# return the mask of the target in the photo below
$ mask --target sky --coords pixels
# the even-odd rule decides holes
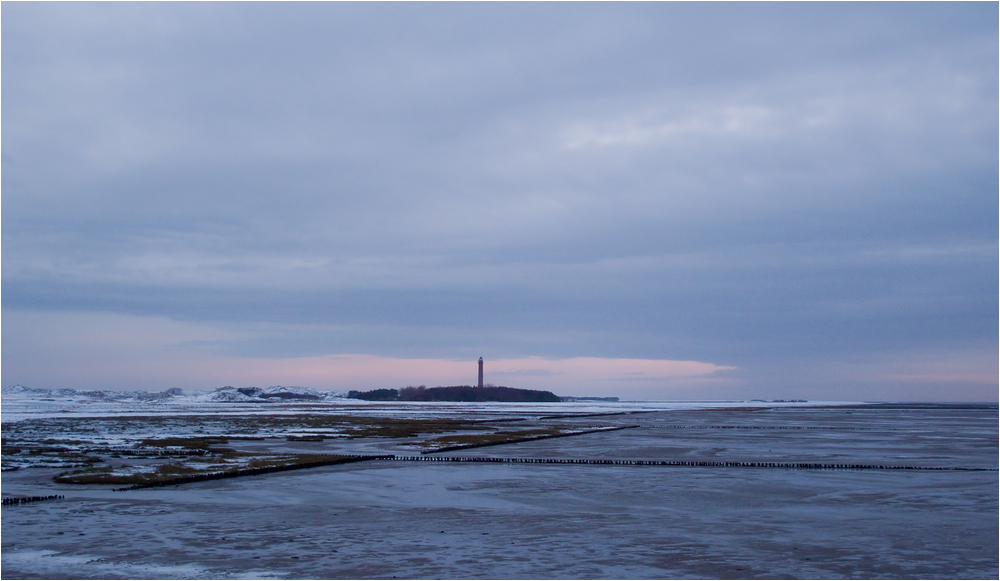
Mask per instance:
[[[474,383],[481,355],[488,383],[574,395],[666,400],[998,401],[998,5],[994,3],[2,3],[2,82],[2,383],[41,388],[149,390],[284,385],[343,390]]]

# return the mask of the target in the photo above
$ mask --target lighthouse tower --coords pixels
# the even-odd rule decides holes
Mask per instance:
[[[480,356],[478,364],[479,365],[478,370],[478,387],[483,389],[483,360]]]

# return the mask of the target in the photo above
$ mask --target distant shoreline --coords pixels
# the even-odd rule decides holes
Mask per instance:
[[[475,387],[471,386],[453,386],[428,388],[421,386],[398,389],[378,389],[364,392],[351,390],[348,394],[347,398],[371,401],[415,401],[438,402],[508,402],[553,403],[562,401],[560,397],[548,391],[522,389],[502,386]]]

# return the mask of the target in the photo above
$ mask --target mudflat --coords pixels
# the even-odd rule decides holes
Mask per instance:
[[[525,408],[519,418],[477,414],[475,430],[460,424],[463,434],[549,430],[556,424],[567,433],[595,427],[634,427],[430,454],[439,456],[595,460],[712,460],[713,466],[640,466],[625,464],[372,461],[120,492],[110,485],[58,484],[51,479],[67,467],[28,467],[2,474],[4,497],[61,494],[64,498],[2,509],[2,575],[6,578],[883,578],[994,578],[998,577],[997,406],[867,406],[759,408],[699,410],[656,410],[618,415],[555,418]],[[245,454],[361,454],[420,455],[423,436],[289,439],[270,432],[265,439],[229,440],[226,447]],[[793,462],[906,466],[913,469],[833,470],[719,466],[718,461],[786,465]],[[130,459],[134,463],[173,461]],[[424,436],[440,440],[440,430]]]

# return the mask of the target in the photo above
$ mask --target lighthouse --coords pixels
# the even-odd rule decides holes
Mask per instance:
[[[480,389],[483,388],[483,360],[480,356],[478,363],[478,386]]]

